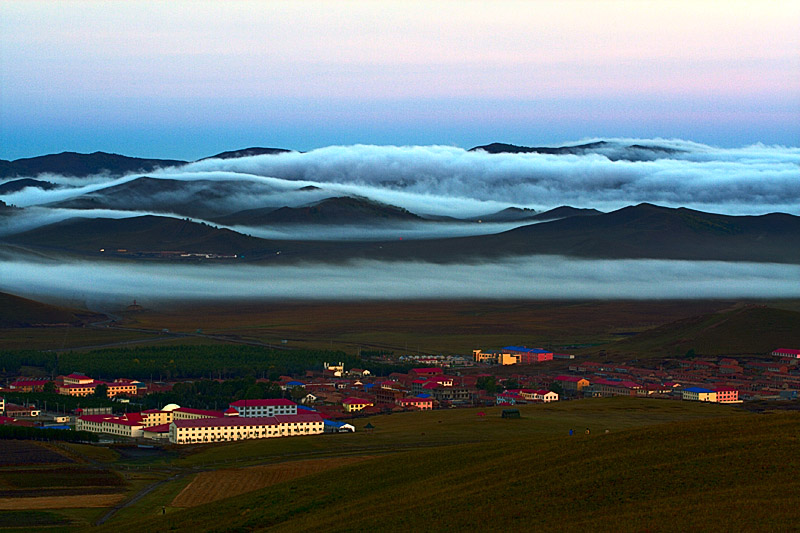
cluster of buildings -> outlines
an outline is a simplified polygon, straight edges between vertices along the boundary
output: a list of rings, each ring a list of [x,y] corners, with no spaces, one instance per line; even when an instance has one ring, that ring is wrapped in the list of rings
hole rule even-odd
[[[10,391],[23,392],[42,392],[49,383],[53,383],[53,389],[57,394],[76,397],[85,397],[94,395],[97,388],[102,385],[106,387],[106,394],[109,399],[117,396],[134,397],[145,395],[148,387],[142,382],[124,378],[120,378],[110,382],[100,381],[79,373],[72,373],[64,376],[58,376],[55,380],[43,379],[29,379],[25,378],[16,380],[9,385]]]
[[[523,346],[507,346],[498,351],[490,352],[484,352],[479,349],[473,350],[473,359],[475,363],[498,365],[533,364],[549,361],[556,359],[575,359],[573,354],[556,353],[542,348],[530,348]]]
[[[313,409],[305,408],[285,399],[258,399],[254,400],[242,400],[231,403],[226,411],[215,411],[186,408],[171,404],[159,410],[149,410],[121,415],[103,414],[80,415],[76,421],[76,430],[86,431],[119,437],[138,438],[167,441],[173,444],[185,444],[226,442],[242,440],[322,434],[326,429],[326,422],[320,414]],[[328,432],[355,431],[353,426],[344,427],[340,424],[329,424]]]

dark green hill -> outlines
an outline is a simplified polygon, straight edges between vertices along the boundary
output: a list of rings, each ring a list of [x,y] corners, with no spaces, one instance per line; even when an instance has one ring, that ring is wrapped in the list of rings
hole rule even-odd
[[[422,221],[422,218],[402,208],[370,200],[365,198],[343,197],[334,197],[306,206],[294,208],[290,207],[253,209],[242,211],[213,219],[220,223],[235,225],[297,224],[324,224],[357,225],[402,221]]]
[[[597,427],[588,437],[581,429],[569,438],[567,421],[561,437],[508,438],[475,444],[425,449],[426,433],[418,435],[419,448],[283,483],[213,504],[103,526],[108,530],[156,530],[167,524],[175,530],[266,531],[530,531],[541,529],[560,531],[789,531],[800,522],[800,509],[795,498],[800,485],[796,472],[800,467],[798,417],[797,413],[743,416],[673,423],[605,434]],[[519,426],[537,424],[535,411],[527,411],[523,419],[505,421]],[[474,432],[484,432],[481,419],[474,420]]]
[[[800,346],[800,312],[753,305],[749,305],[738,309],[687,318],[646,331],[635,336],[604,346],[608,358],[613,359],[617,357],[627,359],[634,355],[639,358],[655,358],[681,356],[692,350],[699,356],[746,355],[766,356],[776,348]]]
[[[0,177],[31,176],[48,173],[79,177],[107,173],[113,175],[119,175],[138,172],[149,172],[157,168],[185,165],[187,161],[137,158],[102,152],[87,154],[72,152],[61,153],[20,159],[4,163],[0,168]]]
[[[0,327],[9,328],[68,324],[73,325],[81,325],[91,321],[101,320],[104,316],[88,311],[50,305],[6,293],[0,292]]]

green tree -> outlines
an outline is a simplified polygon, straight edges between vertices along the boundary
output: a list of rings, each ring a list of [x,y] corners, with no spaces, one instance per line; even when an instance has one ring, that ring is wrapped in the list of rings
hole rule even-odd
[[[107,398],[108,396],[108,386],[105,384],[100,384],[96,386],[93,396],[96,398]]]
[[[44,386],[42,392],[45,393],[52,394],[56,393],[56,391],[55,382],[51,381],[48,381]]]
[[[556,382],[554,382],[550,384],[549,390],[553,392],[555,392],[561,397],[563,396],[564,392],[562,385]]]
[[[476,387],[481,390],[485,391],[489,394],[494,394],[498,391],[498,387],[495,376],[482,376],[484,377],[479,377],[476,383]]]

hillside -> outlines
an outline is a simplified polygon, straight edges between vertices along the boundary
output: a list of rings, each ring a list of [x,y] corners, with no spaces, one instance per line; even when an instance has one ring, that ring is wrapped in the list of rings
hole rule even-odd
[[[800,346],[800,312],[753,305],[748,305],[734,310],[696,316],[669,323],[617,342],[603,346],[609,359],[620,358],[624,359],[634,355],[640,358],[653,358],[681,356],[691,349],[699,356],[719,356],[754,355],[766,356],[776,348]]]
[[[681,154],[685,150],[654,144],[630,144],[618,141],[607,141],[601,140],[582,144],[554,147],[531,147],[502,143],[492,143],[487,145],[474,147],[469,151],[481,151],[493,154],[499,154],[510,153],[514,154],[525,153],[534,153],[552,155],[577,155],[596,154],[603,155],[614,161],[620,160],[635,161],[648,161],[663,158],[673,157]]]
[[[790,530],[800,521],[800,510],[794,498],[800,485],[795,473],[800,464],[796,451],[798,414],[769,414],[677,422],[604,434],[597,426],[588,437],[579,426],[577,434],[568,438],[566,423],[562,435],[546,437],[508,437],[501,440],[425,449],[426,432],[416,436],[421,447],[278,483],[248,494],[151,518],[141,517],[108,524],[104,529],[156,530],[167,522],[171,528],[180,530],[369,531],[485,531],[551,529],[562,531],[675,531],[725,529],[738,530]],[[503,425],[526,427],[537,424],[536,410],[526,410],[524,419],[503,421]],[[484,433],[495,420],[473,422],[475,433]],[[430,428],[434,436],[445,429]],[[376,437],[382,426],[376,421]]]
[[[0,184],[0,195],[13,193],[29,187],[38,188],[44,190],[50,190],[56,188],[56,184],[50,182],[28,178],[23,178],[10,181]]]
[[[323,200],[307,206],[297,207],[266,208],[246,210],[215,218],[216,222],[232,225],[247,225],[254,226],[272,224],[325,224],[358,225],[402,221],[422,221],[420,217],[402,208],[362,198],[346,197],[335,197]]]
[[[72,325],[81,325],[91,321],[102,320],[103,316],[89,311],[72,309],[50,305],[6,293],[0,292],[0,328],[10,328],[67,324]]]
[[[237,202],[237,197],[243,196],[266,197],[275,189],[263,183],[226,181],[161,179],[144,176],[123,183],[105,188],[66,200],[49,204],[49,207],[80,209],[109,209],[169,213],[198,218],[202,218],[229,213]]]
[[[184,251],[196,253],[241,254],[269,249],[269,242],[227,230],[187,220],[148,215],[123,219],[91,219],[77,218],[39,228],[6,238],[11,243],[23,243],[53,250],[76,251],[100,255],[100,249],[106,249],[111,254],[116,250],[123,249],[130,253],[154,251]]]
[[[200,159],[200,161],[210,159],[228,159],[261,155],[273,155],[291,152],[291,150],[276,148],[252,147],[249,148],[223,152],[215,155]]]
[[[86,154],[71,152],[18,159],[13,161],[3,161],[0,167],[0,177],[33,176],[50,173],[67,176],[82,177],[105,173],[115,175],[120,175],[137,172],[149,172],[155,169],[186,164],[188,162],[177,160],[146,159],[101,152]]]

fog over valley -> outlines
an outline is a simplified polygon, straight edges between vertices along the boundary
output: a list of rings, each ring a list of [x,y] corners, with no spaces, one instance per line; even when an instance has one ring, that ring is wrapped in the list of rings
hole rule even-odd
[[[800,297],[800,265],[786,265],[685,261],[634,260],[585,260],[548,256],[532,256],[478,264],[436,264],[413,262],[356,261],[346,265],[310,264],[283,267],[206,265],[111,264],[72,261],[63,263],[0,261],[0,291],[42,298],[55,297],[65,300],[84,302],[93,309],[102,310],[135,299],[146,302],[203,299],[329,299],[356,300],[472,298],[533,299],[615,299]]]
[[[123,298],[400,298],[651,298],[797,296],[800,239],[800,148],[758,145],[732,149],[666,139],[591,139],[558,147],[527,147],[493,144],[467,149],[447,146],[334,146],[303,152],[255,148],[191,162],[136,159],[107,154],[62,154],[5,163],[0,184],[0,290],[82,295],[96,301]]]

